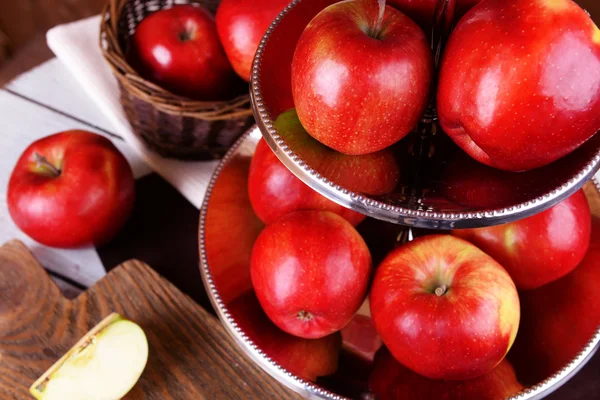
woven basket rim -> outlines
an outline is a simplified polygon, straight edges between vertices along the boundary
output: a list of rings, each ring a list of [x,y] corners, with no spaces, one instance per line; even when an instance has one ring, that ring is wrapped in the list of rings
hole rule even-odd
[[[223,101],[198,101],[174,94],[152,82],[145,79],[133,68],[128,63],[119,42],[118,22],[128,0],[108,0],[105,4],[101,13],[100,36],[99,43],[102,54],[121,86],[121,90],[125,90],[131,95],[151,104],[160,111],[172,115],[196,118],[209,121],[226,120],[252,115],[249,94],[243,94],[232,99]]]

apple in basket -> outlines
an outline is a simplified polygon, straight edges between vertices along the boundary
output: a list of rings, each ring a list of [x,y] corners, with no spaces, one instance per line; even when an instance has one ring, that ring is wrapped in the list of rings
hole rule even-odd
[[[289,0],[223,0],[219,5],[216,16],[216,24],[219,36],[227,56],[235,72],[246,81],[250,80],[251,69],[255,53],[263,36],[273,21],[289,2]]]
[[[584,192],[580,190],[565,200],[547,210],[533,216],[510,223],[496,226],[452,231],[454,235],[469,241],[491,256],[505,268],[519,289],[530,289],[538,287],[560,278],[570,272],[580,263],[587,251],[590,240],[591,222],[590,210]]]
[[[476,6],[459,22],[448,41],[440,71],[437,95],[437,109],[441,126],[460,147],[478,161],[502,170],[521,171],[542,167],[570,153],[600,130],[600,31],[586,12],[571,0],[486,0]]]
[[[253,286],[262,307],[271,320],[281,329],[293,335],[309,339],[321,338],[340,330],[349,323],[365,298],[371,272],[371,256],[363,239],[350,223],[336,214],[326,211],[298,211],[285,216],[265,228],[258,237],[253,249],[251,259],[251,277]]]
[[[598,282],[600,282],[600,219],[594,218],[592,224],[592,236],[588,252],[583,260],[577,268],[562,278],[537,289],[521,292],[522,321],[516,341],[509,357],[523,382],[529,384],[533,384],[552,375],[568,365],[586,346],[600,326],[600,296],[598,296]]]
[[[410,370],[395,360],[386,348],[382,348],[376,354],[372,371],[369,380],[370,388],[378,400],[424,399],[469,400],[500,400],[513,396],[522,391],[523,387],[516,378],[515,371],[509,361],[503,360],[489,372],[476,378],[464,381],[449,381],[428,379]]]
[[[204,7],[192,5],[179,5],[168,9],[164,9],[151,14],[138,25],[133,37],[130,57],[133,65],[137,66],[141,75],[147,79],[176,94],[199,100],[223,100],[233,97],[238,80],[226,56],[218,37],[214,18]]]
[[[57,247],[77,247],[94,244],[99,245],[105,243],[118,233],[127,220],[132,210],[135,196],[135,184],[131,169],[127,161],[109,139],[93,133],[74,130],[51,135],[32,143],[20,157],[9,180],[7,195],[8,210],[15,224],[25,233],[42,244]]]
[[[475,378],[489,372],[505,357],[516,336],[520,317],[519,298],[514,284],[505,270],[489,256],[468,242],[449,235],[433,235],[418,238],[393,250],[377,268],[370,294],[371,313],[377,330],[386,346],[397,360],[410,369],[430,379],[461,380]]]
[[[292,92],[299,119],[310,135],[322,143],[344,154],[359,155],[371,153],[385,148],[400,140],[416,126],[427,105],[433,73],[432,54],[425,35],[416,23],[394,8],[385,5],[385,1],[349,0],[330,5],[315,16],[302,33],[294,53],[292,63]]]
[[[291,173],[274,154],[262,138],[257,146],[251,163],[248,184],[249,196],[253,209],[257,215],[264,223],[269,224],[286,214],[293,211],[308,210],[325,210],[333,212],[348,220],[351,224],[356,225],[364,220],[365,216],[335,203],[316,192]]]

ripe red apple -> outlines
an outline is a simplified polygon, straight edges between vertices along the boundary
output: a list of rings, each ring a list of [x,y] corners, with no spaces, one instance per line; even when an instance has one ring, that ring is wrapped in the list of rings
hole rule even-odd
[[[137,26],[132,43],[133,58],[134,64],[139,64],[141,75],[176,94],[199,100],[222,100],[231,97],[237,79],[219,40],[213,16],[205,9],[199,6],[179,5],[158,11],[148,16]]]
[[[441,0],[388,0],[388,4],[396,8],[404,13],[420,25],[425,32],[429,35],[435,15],[436,3]],[[454,20],[457,21],[470,10],[473,6],[482,1],[483,0],[457,0]]]
[[[72,130],[51,135],[31,144],[20,157],[9,180],[7,198],[8,210],[15,224],[25,233],[35,240],[48,246],[69,248],[93,244],[97,245],[107,242],[122,228],[132,211],[135,195],[135,185],[131,169],[127,161],[114,145],[105,137],[85,131]]]
[[[248,177],[251,160],[249,156],[240,155],[230,160],[221,171],[213,189],[206,211],[206,217],[204,241],[207,261],[215,284],[224,303],[227,303],[252,289],[250,274],[250,258],[253,246],[264,225],[254,213],[248,195]]]
[[[375,1],[350,0],[334,4],[321,11],[308,25],[299,39],[292,61],[292,93],[300,121],[309,133],[320,142],[340,152],[351,155],[368,154],[385,148],[400,140],[415,127],[423,113],[427,104],[433,71],[432,54],[425,35],[415,22],[388,5],[379,21],[379,7]]]
[[[384,343],[398,361],[415,372],[432,379],[461,380],[475,378],[492,370],[504,357],[512,345],[518,329],[520,312],[518,295],[514,284],[502,266],[470,243],[449,235],[433,235],[418,238],[393,250],[377,269],[370,293],[371,313],[377,329]]]
[[[458,151],[446,157],[439,157],[444,160],[444,165],[435,171],[441,171],[441,177],[438,181],[439,191],[444,197],[454,203],[468,208],[482,210],[508,207],[519,204],[542,194],[541,189],[545,188],[547,182],[551,185],[554,179],[548,179],[548,172],[544,168],[526,172],[516,173],[499,170],[483,164],[475,160],[462,151]],[[455,147],[454,143],[448,143],[444,140],[441,145],[445,147]],[[547,188],[553,189],[557,185]],[[546,173],[540,176],[539,172]],[[449,138],[439,137],[444,139],[450,140]]]
[[[471,209],[486,210],[513,206],[541,196],[559,186],[571,178],[575,170],[573,165],[575,161],[579,166],[583,157],[573,158],[574,154],[564,158],[549,166],[524,172],[508,172],[487,166],[473,159],[461,151],[455,158],[443,160],[448,162],[443,168],[441,178],[438,182],[438,189],[444,197],[454,203]]]
[[[366,244],[350,223],[336,214],[324,211],[299,211],[285,216],[262,230],[254,246],[251,258],[251,278],[257,296],[268,317],[281,329],[296,336],[311,339],[323,337],[340,330],[349,322],[364,300],[371,272],[371,258]]]
[[[600,129],[600,31],[586,13],[571,0],[486,0],[473,8],[457,25],[448,42],[441,66],[437,99],[437,110],[442,127],[463,150],[482,163],[507,171],[523,171],[547,165],[576,149]]]
[[[335,151],[320,143],[309,135],[301,124],[299,120],[295,109],[291,109],[279,115],[274,125],[278,133],[289,147],[305,162],[322,175],[338,185],[348,190],[363,193],[369,195],[382,195],[392,192],[400,179],[401,171],[400,167],[394,156],[394,152],[390,148],[373,153],[359,156],[348,156]]]
[[[262,309],[253,291],[249,291],[226,306],[238,325],[253,342],[274,361],[297,376],[310,381],[315,381],[318,377],[333,374],[338,368],[338,360],[342,345],[341,334],[337,332],[319,339],[303,339],[284,332],[272,323]]]
[[[216,24],[219,36],[228,58],[236,73],[246,81],[250,80],[251,69],[255,53],[261,40],[271,23],[290,1],[288,0],[222,0],[216,13]]]
[[[537,383],[562,369],[586,346],[600,326],[600,296],[598,296],[598,283],[600,279],[600,219],[594,218],[592,224],[592,236],[588,252],[579,266],[561,279],[534,290],[521,292],[522,320],[517,339],[509,356],[519,375],[525,383]]]
[[[497,260],[508,272],[519,289],[531,289],[544,285],[565,275],[576,267],[584,257],[590,241],[591,219],[590,210],[584,193],[580,190],[567,199],[545,211],[530,217],[511,223],[490,227],[452,231],[454,235],[469,241]]]
[[[356,225],[363,221],[365,216],[335,203],[322,196],[305,184],[288,170],[273,153],[262,138],[258,143],[251,165],[248,181],[249,196],[253,208],[258,217],[268,225],[289,212],[304,210],[321,210],[334,212],[349,221],[352,225]]]
[[[428,379],[410,370],[395,360],[386,348],[382,348],[375,356],[374,365],[369,379],[370,387],[379,400],[422,399],[469,400],[494,400],[505,399],[515,395],[525,388],[518,382],[512,365],[505,359],[489,372],[479,377],[465,381],[449,381]]]

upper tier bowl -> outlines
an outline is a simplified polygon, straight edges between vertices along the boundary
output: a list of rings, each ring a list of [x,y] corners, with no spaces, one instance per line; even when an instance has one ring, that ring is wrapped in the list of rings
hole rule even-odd
[[[256,54],[251,77],[251,94],[255,117],[265,140],[281,161],[299,178],[319,193],[340,204],[371,217],[398,224],[433,229],[450,229],[480,227],[504,223],[527,217],[550,207],[581,188],[600,169],[600,135],[596,135],[573,153],[543,168],[522,173],[503,172],[483,165],[471,159],[438,129],[432,140],[435,151],[423,162],[423,153],[415,150],[422,139],[414,132],[395,145],[374,155],[360,156],[347,156],[330,149],[317,142],[302,129],[293,111],[287,111],[294,107],[291,91],[291,63],[296,43],[308,22],[320,11],[336,0],[294,0],[279,15],[264,36]],[[276,128],[275,122],[281,114],[289,128],[284,133]],[[597,0],[579,0],[582,7]]]

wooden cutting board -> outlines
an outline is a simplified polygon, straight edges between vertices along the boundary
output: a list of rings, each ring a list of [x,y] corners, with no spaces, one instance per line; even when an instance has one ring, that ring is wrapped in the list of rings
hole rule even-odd
[[[0,247],[0,399],[31,399],[28,390],[31,384],[85,334],[91,328],[112,312],[117,312],[139,324],[147,335],[150,350],[148,364],[139,382],[125,399],[183,400],[188,399],[296,399],[301,398],[271,378],[244,355],[216,319],[146,265],[138,261],[129,261],[117,267],[98,283],[72,301],[63,297],[60,291],[28,249],[21,242],[13,241]]]

